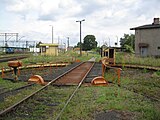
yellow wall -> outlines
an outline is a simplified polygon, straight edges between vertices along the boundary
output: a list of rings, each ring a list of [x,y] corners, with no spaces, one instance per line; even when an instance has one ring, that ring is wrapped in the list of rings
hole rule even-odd
[[[50,47],[46,49],[46,54],[49,55],[53,55],[57,56],[58,54],[58,48],[56,47],[48,46]]]
[[[41,55],[51,55],[58,56],[58,47],[52,46],[50,46],[46,48],[46,52],[41,52]]]

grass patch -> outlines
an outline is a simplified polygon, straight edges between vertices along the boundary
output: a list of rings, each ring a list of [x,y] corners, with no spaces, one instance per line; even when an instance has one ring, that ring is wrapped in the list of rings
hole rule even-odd
[[[81,119],[90,120],[94,119],[96,115],[107,110],[113,110],[128,111],[134,113],[135,117],[139,120],[158,120],[160,117],[160,111],[159,107],[160,103],[151,100],[140,94],[147,94],[154,97],[154,95],[160,97],[160,81],[159,77],[160,73],[159,71],[155,72],[151,72],[146,69],[141,70],[137,69],[131,69],[125,68],[121,73],[121,88],[116,85],[110,85],[106,87],[86,87],[82,86],[77,92],[67,107],[64,111],[60,119],[63,120],[68,120],[72,119],[73,120]],[[18,116],[14,119],[18,119],[22,118],[26,120],[43,119],[52,119],[56,118],[58,114],[63,107],[65,103],[69,96],[68,92],[72,93],[74,88],[70,87],[65,89],[61,88],[55,88],[49,87],[48,91],[44,91],[43,94],[36,97],[36,101],[31,100],[15,113]],[[49,56],[45,57],[43,56],[31,57],[24,60],[25,65],[31,62],[48,62],[66,60],[72,56],[82,61],[85,61],[93,57],[97,57],[97,61],[99,61],[101,55],[91,54],[83,54],[82,58],[78,54],[71,52],[73,53],[68,53],[62,54],[57,57]],[[154,66],[160,66],[160,60],[155,58],[137,58],[131,54],[127,54],[121,53],[116,56],[116,63],[131,64],[147,65]],[[108,70],[104,77],[108,80],[112,80],[113,72]],[[135,88],[139,94],[132,92]],[[130,90],[123,89],[123,85],[124,86],[130,89]],[[14,116],[9,116],[5,119],[10,119]],[[30,109],[30,105],[32,108],[34,109]],[[50,107],[53,105],[55,107]],[[11,97],[9,100],[10,101]]]
[[[69,97],[69,96],[73,91],[76,88],[74,87],[57,87],[49,86],[49,87],[45,89],[40,93],[36,94],[33,98],[34,99],[29,99],[25,105],[24,103],[22,107],[21,105],[13,114],[6,116],[5,115],[5,120],[11,120],[9,119],[15,120],[19,119],[28,120],[38,120],[36,119],[42,120],[51,119],[55,119],[58,114],[63,107],[65,103],[65,102]]]
[[[107,87],[81,87],[65,110],[63,115],[61,117],[62,120],[77,119],[84,119],[89,120],[94,119],[97,114],[108,110],[112,110],[129,111],[133,113],[135,118],[139,120],[158,120],[160,117],[160,111],[159,107],[158,107],[160,103],[151,100],[142,95],[142,94],[146,94],[152,97],[156,96],[160,97],[159,93],[160,89],[159,85],[160,83],[159,79],[153,77],[154,72],[147,71],[138,69],[130,69],[126,68],[121,74],[122,74],[121,79],[121,86],[123,87],[119,87],[116,85],[110,85]],[[109,79],[110,78],[114,75],[109,69],[105,75],[105,78]],[[123,86],[130,88],[130,90],[124,89]],[[138,93],[134,93],[133,90],[136,89]]]
[[[119,88],[116,86],[112,86],[108,87],[81,87],[79,91],[78,91],[76,95],[70,103],[66,109],[61,117],[62,120],[67,119],[67,120],[72,119],[85,119],[87,120],[94,119],[95,115],[103,111],[109,110],[113,110],[130,111],[136,114],[139,119],[146,119],[150,120],[151,119],[155,119],[159,117],[159,112],[155,108],[152,102],[146,99],[141,95],[136,94],[130,91],[127,91],[121,88]]]
[[[30,87],[30,89],[25,89],[15,95],[16,94],[8,96],[5,97],[3,102],[0,102],[0,110],[6,109],[8,107],[21,100],[25,97],[29,95],[40,88],[42,86],[39,85],[34,86]]]
[[[58,62],[72,62],[78,59],[81,61],[86,61],[92,58],[92,57],[96,57],[97,59],[95,60],[99,61],[101,58],[99,54],[91,53],[84,52],[81,57],[78,53],[77,53],[73,51],[68,51],[70,52],[61,53],[60,52],[58,56],[42,55],[39,54],[35,56],[34,54],[30,54],[29,57],[21,60],[23,64],[23,66],[25,65],[38,63],[42,63],[53,62],[53,63]],[[4,63],[0,63],[0,66],[7,67],[8,67],[8,66],[7,62],[2,62]]]
[[[3,80],[1,77],[0,80],[0,88],[4,89],[2,88],[6,89],[4,90],[6,91],[10,90],[15,89],[28,84],[29,83],[23,82],[14,82],[14,83],[8,80]]]
[[[156,66],[154,67],[160,66],[160,58],[150,57],[138,57],[134,55],[136,54],[125,53],[123,52],[119,53],[121,52],[117,52],[116,55],[116,63],[124,65],[122,64],[130,64],[143,65],[152,66]]]

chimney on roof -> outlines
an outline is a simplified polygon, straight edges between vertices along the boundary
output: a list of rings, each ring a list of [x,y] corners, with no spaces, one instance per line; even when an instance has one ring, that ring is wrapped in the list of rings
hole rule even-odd
[[[159,18],[154,18],[153,21],[154,26],[155,25],[160,24],[160,22]]]

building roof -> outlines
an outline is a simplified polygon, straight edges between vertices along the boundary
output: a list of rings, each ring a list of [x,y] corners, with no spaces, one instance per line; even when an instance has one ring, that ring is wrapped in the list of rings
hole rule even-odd
[[[130,28],[130,30],[134,30],[147,29],[151,29],[160,28],[160,24],[146,24],[148,25],[139,26],[134,28]]]
[[[40,46],[49,46],[54,47],[58,47],[58,44],[44,43],[46,44],[40,44]]]

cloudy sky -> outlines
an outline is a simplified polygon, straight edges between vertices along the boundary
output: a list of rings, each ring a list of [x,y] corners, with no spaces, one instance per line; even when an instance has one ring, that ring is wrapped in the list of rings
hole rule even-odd
[[[47,43],[52,43],[52,27],[53,25],[54,42],[57,43],[59,39],[59,43],[66,43],[68,36],[70,40],[70,45],[75,46],[79,40],[79,30],[80,24],[75,21],[85,19],[82,23],[82,39],[87,35],[95,35],[97,41],[101,46],[105,42],[109,43],[110,40],[110,45],[114,45],[114,44],[119,38],[123,37],[124,33],[129,34],[135,32],[130,30],[131,27],[135,27],[146,24],[151,24],[154,17],[160,17],[160,0],[0,0],[0,33],[11,33],[9,32],[19,33],[19,38],[23,36],[22,40],[41,41]]]

